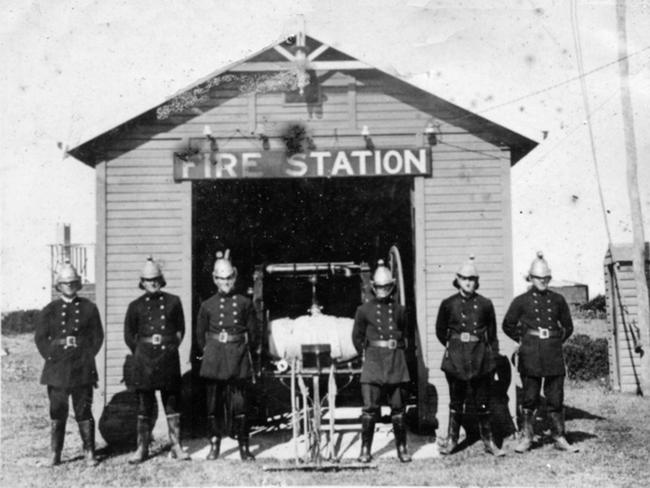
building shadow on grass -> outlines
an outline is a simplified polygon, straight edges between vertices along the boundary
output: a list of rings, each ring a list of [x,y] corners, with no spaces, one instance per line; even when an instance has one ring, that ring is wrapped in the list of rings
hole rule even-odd
[[[535,441],[532,449],[536,449],[554,443],[551,435],[552,431],[551,419],[548,413],[547,401],[545,397],[541,395],[539,408],[535,411],[535,423],[534,427],[535,435]],[[565,415],[565,421],[582,420],[605,420],[605,417],[600,416],[579,408],[565,405],[564,409]],[[582,431],[571,430],[569,425],[565,424],[566,433],[564,437],[572,444],[576,444],[579,448],[581,442],[597,437],[597,435]],[[521,388],[517,386],[517,425],[522,426],[522,418],[521,401],[523,397]]]
[[[589,439],[597,437],[596,435],[580,431],[566,431],[565,437],[569,443],[580,449],[581,447],[581,443]],[[553,445],[555,441],[554,440],[549,432],[542,435],[536,435],[531,450],[538,449],[547,446]]]
[[[584,410],[575,407],[569,406],[565,406],[565,420],[587,419],[588,420],[604,420],[605,418],[601,416],[593,414]]]
[[[582,419],[587,420],[605,420],[605,418],[579,408],[568,405],[565,405],[564,409],[566,421],[573,420],[578,420]],[[547,401],[545,397],[541,395],[539,408],[536,411],[536,432],[540,427],[544,430],[550,429],[550,419],[548,414]],[[523,395],[521,387],[517,387],[517,423],[520,427],[522,425],[521,406]]]
[[[594,438],[598,437],[597,435],[580,431],[567,431],[566,436],[567,440],[571,443],[578,443]]]

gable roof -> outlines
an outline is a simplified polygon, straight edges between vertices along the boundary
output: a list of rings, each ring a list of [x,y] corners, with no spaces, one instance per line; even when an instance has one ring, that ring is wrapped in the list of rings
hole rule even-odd
[[[375,75],[379,74],[386,86],[394,87],[396,92],[410,93],[427,100],[436,118],[463,128],[470,133],[491,143],[509,148],[513,165],[532,150],[537,145],[535,141],[439,97],[406,81],[388,69],[370,65],[312,37],[304,36],[304,50],[311,70],[351,71],[357,76],[362,76],[364,72],[371,72]],[[103,160],[103,151],[114,138],[118,137],[133,126],[155,120],[160,109],[175,101],[191,95],[194,91],[205,87],[218,76],[233,72],[280,72],[295,69],[295,56],[298,49],[295,36],[280,40],[240,60],[215,71],[191,84],[154,107],[112,128],[79,144],[68,151],[70,155],[93,167]]]
[[[605,265],[609,265],[616,263],[632,262],[635,250],[632,243],[628,243],[626,244],[612,244],[607,250],[605,254],[604,263]],[[645,257],[646,262],[650,262],[650,242],[645,241]]]

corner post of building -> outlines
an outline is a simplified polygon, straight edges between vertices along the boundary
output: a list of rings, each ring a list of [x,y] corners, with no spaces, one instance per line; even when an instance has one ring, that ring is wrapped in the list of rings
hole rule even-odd
[[[106,302],[106,188],[106,161],[101,161],[95,166],[96,176],[96,214],[97,218],[96,227],[95,279],[96,283],[95,294],[95,301],[98,308],[104,329],[104,342],[96,358],[97,370],[99,381],[99,401],[94,402],[95,409],[103,409],[107,402],[106,378],[108,329]],[[94,416],[99,419],[99,414]]]
[[[503,269],[503,305],[497,308],[497,336],[499,340],[500,353],[509,358],[517,346],[503,332],[501,328],[501,324],[510,302],[513,298],[514,292],[513,275],[513,242],[512,217],[511,181],[512,151],[509,158],[504,158],[502,162],[502,187],[503,237],[503,250],[504,254]],[[517,402],[516,383],[513,379],[508,389],[509,404],[508,408],[516,426],[517,408]],[[514,378],[515,374],[510,377]]]
[[[185,336],[183,341],[179,349],[181,364],[181,373],[184,374],[191,369],[191,353],[193,329],[192,319],[193,315],[192,286],[192,251],[193,247],[192,236],[192,181],[184,181],[179,183],[183,190],[182,194],[183,222],[183,242],[182,247],[183,251],[181,268],[182,268],[182,285],[181,299],[183,304],[183,308],[186,327]]]
[[[424,178],[417,177],[413,179],[412,199],[413,225],[414,255],[414,275],[416,331],[416,344],[420,348],[418,362],[418,423],[434,424],[437,413],[432,411],[427,394],[429,381],[428,340],[428,334],[421,332],[427,330],[427,320],[426,305],[427,301],[426,270],[425,222],[424,215]]]
[[[642,347],[645,352],[641,357],[641,376],[644,394],[650,394],[650,296],[648,287],[650,254],[648,248],[648,243],[640,242],[635,242],[633,249],[633,267],[638,299],[638,308],[637,319]]]

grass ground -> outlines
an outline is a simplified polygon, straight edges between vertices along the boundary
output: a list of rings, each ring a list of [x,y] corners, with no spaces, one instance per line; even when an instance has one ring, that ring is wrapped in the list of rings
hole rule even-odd
[[[95,468],[85,468],[80,459],[80,442],[74,421],[68,423],[63,459],[71,460],[54,469],[41,466],[49,451],[49,422],[44,387],[38,384],[42,362],[35,349],[31,334],[1,338],[9,354],[2,357],[2,399],[1,464],[0,485],[4,487],[150,486],[305,485],[428,485],[533,486],[597,486],[650,487],[650,426],[647,421],[650,403],[647,397],[638,397],[611,392],[598,383],[568,383],[566,393],[568,438],[580,447],[580,453],[570,455],[554,450],[550,443],[544,442],[528,454],[518,455],[513,452],[515,440],[507,440],[504,444],[508,454],[505,458],[496,459],[484,454],[479,442],[450,457],[415,461],[409,465],[401,465],[396,459],[382,460],[377,469],[360,471],[318,472],[270,472],[262,470],[262,463],[245,464],[231,460],[178,462],[168,459],[164,452],[138,467],[126,464],[128,454],[111,454],[100,451],[102,462]]]

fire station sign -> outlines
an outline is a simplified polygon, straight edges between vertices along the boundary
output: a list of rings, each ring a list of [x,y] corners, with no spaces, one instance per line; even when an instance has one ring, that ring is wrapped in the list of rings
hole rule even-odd
[[[238,152],[209,151],[188,155],[174,154],[174,179],[178,181],[187,180],[214,179],[302,178],[310,178],[404,176],[431,176],[432,172],[431,148],[410,148],[404,149],[347,150],[340,149],[320,150],[296,154],[288,157],[284,151],[260,151]]]

